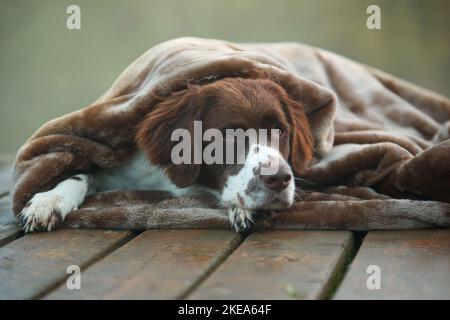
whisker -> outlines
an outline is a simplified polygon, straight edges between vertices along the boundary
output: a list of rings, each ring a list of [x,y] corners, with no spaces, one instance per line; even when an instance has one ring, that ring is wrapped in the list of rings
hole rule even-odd
[[[299,188],[295,188],[295,191],[303,194],[309,194],[313,192],[313,191],[301,189]]]
[[[318,183],[315,183],[309,180],[303,178],[295,177],[294,178],[295,181],[303,182],[309,184],[315,185]]]
[[[303,201],[303,199],[298,192],[294,192],[294,197],[297,202],[299,201]]]

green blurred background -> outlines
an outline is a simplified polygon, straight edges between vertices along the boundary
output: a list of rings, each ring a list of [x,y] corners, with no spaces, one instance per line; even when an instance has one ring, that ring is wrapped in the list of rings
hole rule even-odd
[[[278,1],[256,0],[122,0],[37,0],[0,0],[0,35],[1,39],[0,62],[0,152],[14,152],[37,128],[50,119],[85,106],[102,94],[126,66],[150,47],[160,42],[179,36],[196,36],[218,38],[234,41],[297,41],[325,48],[379,68],[450,97],[450,63],[449,58],[450,0],[392,0],[388,1],[362,0],[284,0]],[[382,15],[382,30],[371,31],[366,28],[366,9],[369,4],[379,4]],[[81,30],[67,30],[66,25],[66,7],[72,3],[81,7]]]

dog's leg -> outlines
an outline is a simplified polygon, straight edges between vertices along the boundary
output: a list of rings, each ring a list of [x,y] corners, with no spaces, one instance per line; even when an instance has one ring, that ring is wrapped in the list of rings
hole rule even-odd
[[[92,178],[90,175],[82,174],[77,174],[61,182],[52,189],[45,192],[35,194],[27,204],[19,215],[18,219],[20,225],[25,232],[44,231],[50,231],[55,229],[64,219],[67,214],[77,209],[83,203],[89,188]]]

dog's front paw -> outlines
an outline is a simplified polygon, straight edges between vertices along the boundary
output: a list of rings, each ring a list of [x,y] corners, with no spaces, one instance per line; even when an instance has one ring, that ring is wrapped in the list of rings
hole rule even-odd
[[[231,225],[237,233],[238,232],[243,232],[251,230],[252,227],[254,223],[253,216],[252,218],[253,211],[237,206],[231,206],[228,211],[229,220]]]
[[[21,227],[26,233],[40,231],[52,231],[62,222],[66,214],[78,208],[77,206],[69,201],[64,196],[57,194],[51,194],[51,192],[37,193],[27,204],[18,216],[18,222]]]

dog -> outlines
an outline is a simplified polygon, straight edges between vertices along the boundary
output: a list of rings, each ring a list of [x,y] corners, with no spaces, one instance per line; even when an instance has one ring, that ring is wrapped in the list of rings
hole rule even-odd
[[[294,201],[296,189],[295,177],[303,172],[313,157],[314,142],[308,120],[300,103],[290,98],[282,87],[271,80],[263,79],[226,78],[202,85],[191,85],[160,100],[135,129],[137,150],[132,158],[121,166],[88,173],[77,174],[64,180],[48,191],[35,194],[20,213],[19,222],[25,232],[46,231],[54,230],[68,214],[81,206],[87,196],[96,192],[118,189],[135,189],[168,191],[175,197],[185,196],[198,192],[212,193],[221,205],[229,209],[229,219],[232,227],[239,232],[251,229],[255,222],[255,218],[262,212],[270,212],[291,206]],[[174,130],[182,128],[192,133],[194,121],[201,121],[205,130],[213,128],[223,131],[227,129],[266,129],[279,131],[279,148],[274,148],[269,143],[251,142],[245,144],[245,155],[243,163],[187,163],[175,164],[172,160],[172,151],[176,144],[171,138]],[[278,164],[276,170],[268,174],[264,174],[262,169],[270,167],[274,161]],[[221,143],[228,146],[235,142],[224,139]]]

